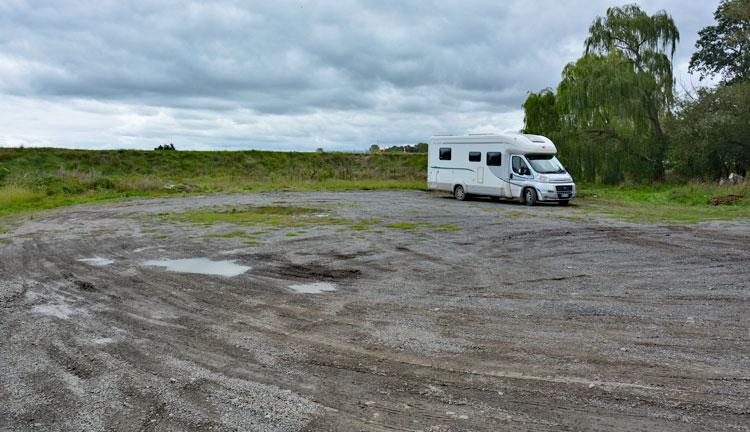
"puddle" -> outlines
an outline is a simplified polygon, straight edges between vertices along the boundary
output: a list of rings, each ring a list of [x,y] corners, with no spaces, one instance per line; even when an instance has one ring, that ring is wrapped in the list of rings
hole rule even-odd
[[[149,260],[142,263],[147,266],[153,266],[164,267],[170,271],[182,273],[191,273],[211,275],[216,275],[230,277],[237,276],[244,273],[250,269],[250,267],[237,264],[233,261],[212,261],[207,258],[191,258],[187,259],[163,260]]]
[[[47,304],[43,305],[37,305],[32,308],[32,312],[43,315],[57,317],[57,318],[66,319],[73,314],[73,310],[66,305],[62,304],[57,305],[55,304]]]
[[[92,258],[87,258],[79,259],[76,261],[82,262],[96,266],[106,266],[111,264],[115,261],[110,259],[99,257],[94,257]]]
[[[290,285],[288,288],[298,293],[312,294],[326,292],[331,291],[335,291],[336,289],[334,284],[325,282],[318,282],[316,283],[302,284],[294,285]]]

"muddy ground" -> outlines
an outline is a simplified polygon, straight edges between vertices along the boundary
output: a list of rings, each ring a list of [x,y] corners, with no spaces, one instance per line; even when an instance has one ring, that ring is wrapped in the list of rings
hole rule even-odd
[[[131,431],[260,431],[377,430],[467,431],[570,430],[625,431],[750,430],[750,225],[730,222],[690,225],[638,225],[589,214],[573,207],[534,207],[480,200],[462,202],[422,192],[275,193],[142,200],[69,208],[35,216],[1,235],[0,252],[0,430]],[[238,229],[229,225],[176,223],[163,213],[236,205],[288,205],[320,208],[327,215],[353,222],[262,230],[253,238],[211,236]],[[143,264],[146,260],[197,257],[226,260],[252,268],[235,277],[172,272]],[[336,290],[309,295],[292,291],[290,285],[330,283]],[[81,261],[97,257],[113,261]]]

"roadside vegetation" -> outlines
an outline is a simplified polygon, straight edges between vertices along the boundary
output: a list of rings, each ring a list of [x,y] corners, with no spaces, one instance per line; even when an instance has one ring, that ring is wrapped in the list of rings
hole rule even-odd
[[[105,200],[175,194],[283,190],[411,189],[425,188],[426,154],[372,154],[245,151],[236,152],[158,151],[141,151],[131,150],[97,151],[55,149],[26,149],[0,148],[0,217],[16,213]]]
[[[584,187],[576,201],[576,207],[588,212],[607,215],[636,222],[659,223],[694,223],[713,220],[750,220],[750,188],[746,185],[722,185],[703,183],[611,186],[604,185]]]

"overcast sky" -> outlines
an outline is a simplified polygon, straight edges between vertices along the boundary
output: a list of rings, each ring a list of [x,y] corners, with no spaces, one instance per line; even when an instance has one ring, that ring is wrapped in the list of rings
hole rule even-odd
[[[172,141],[180,149],[216,149],[347,150],[423,141],[433,134],[518,130],[523,126],[522,104],[528,92],[558,85],[563,65],[580,57],[590,21],[620,2],[583,0],[393,1],[254,1],[80,0],[1,0],[0,9],[0,146],[46,146],[88,148],[149,148]],[[677,81],[682,83],[699,82],[687,74],[687,65],[699,29],[712,23],[718,0],[652,0],[636,2],[649,13],[664,9],[673,16],[682,36],[675,60]]]

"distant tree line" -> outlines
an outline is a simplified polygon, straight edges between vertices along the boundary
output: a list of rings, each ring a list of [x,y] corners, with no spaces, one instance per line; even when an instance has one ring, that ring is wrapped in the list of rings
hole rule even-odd
[[[419,144],[411,145],[393,146],[385,148],[381,148],[378,144],[372,144],[369,149],[370,153],[427,153],[428,149],[428,143],[417,143]]]
[[[718,86],[675,94],[672,58],[680,36],[672,18],[664,10],[650,16],[636,5],[609,8],[604,16],[596,18],[590,27],[583,56],[563,69],[561,81],[556,90],[548,89],[530,93],[524,104],[525,132],[546,135],[556,142],[562,160],[575,177],[587,182],[616,183],[624,181],[662,181],[669,174],[684,178],[715,179],[735,172],[745,176],[750,166],[750,0],[722,0],[714,15],[717,24],[702,29],[690,65],[691,72],[698,72],[701,79],[719,75],[721,80]]]
[[[176,150],[175,146],[171,143],[168,144],[160,145],[153,150]]]

